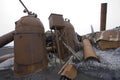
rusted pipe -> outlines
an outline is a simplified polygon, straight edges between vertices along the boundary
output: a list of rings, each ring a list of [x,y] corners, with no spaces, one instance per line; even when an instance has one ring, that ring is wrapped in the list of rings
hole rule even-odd
[[[98,61],[99,61],[99,60],[90,42],[88,39],[84,39],[83,42],[84,53],[84,57],[85,61],[89,60],[90,59],[94,59]]]
[[[15,31],[12,31],[0,37],[0,48],[14,40],[14,35]]]
[[[0,62],[2,62],[10,58],[14,57],[14,54],[6,54],[8,55],[0,56]]]
[[[107,8],[107,3],[102,3],[101,6],[101,12],[100,25],[100,31],[102,31],[106,30],[106,20]]]

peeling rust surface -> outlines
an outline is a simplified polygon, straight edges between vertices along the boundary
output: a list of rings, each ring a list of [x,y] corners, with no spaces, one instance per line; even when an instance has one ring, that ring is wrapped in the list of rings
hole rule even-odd
[[[114,41],[120,41],[120,31],[118,30],[109,30],[107,31],[103,31],[96,36],[96,41],[101,40]]]
[[[87,60],[92,58],[97,60],[98,61],[99,61],[97,56],[89,40],[88,39],[84,39],[83,42],[84,55],[84,59]]]
[[[49,21],[50,29],[55,29],[56,26],[57,29],[61,29],[64,28],[64,22],[63,15],[59,14],[54,14],[52,13],[49,17]]]
[[[100,48],[100,49],[104,50],[105,49],[112,48],[116,48],[120,47],[120,30],[113,30],[115,29],[111,30],[103,31],[101,32],[96,34],[96,41],[98,44]]]
[[[42,24],[39,19],[32,16],[24,16],[26,17],[22,17],[19,21],[16,22],[16,27],[14,39],[14,45],[15,61],[15,75],[21,75],[25,74],[24,75],[35,71],[39,69],[42,69],[47,67],[47,63],[48,63],[47,59],[46,44],[45,39],[44,28]]]
[[[74,50],[76,51],[75,42],[75,41],[77,38],[77,36],[76,36],[74,28],[72,24],[68,21],[64,21],[65,26],[61,31],[62,40],[65,44],[69,46]],[[69,56],[71,54],[68,49],[64,46],[63,47],[64,53],[61,55],[64,57]]]

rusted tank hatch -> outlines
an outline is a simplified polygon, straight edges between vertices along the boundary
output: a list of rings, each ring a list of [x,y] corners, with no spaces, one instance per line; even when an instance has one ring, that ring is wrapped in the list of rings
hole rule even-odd
[[[35,16],[29,15],[27,16],[25,16],[21,18],[21,19],[16,22],[15,34],[14,39],[14,48],[15,58],[14,63],[15,61],[15,67],[14,72],[15,70],[15,75],[19,75],[17,76],[23,75],[34,72],[34,71],[46,68],[47,66],[48,61],[47,60],[47,56],[45,42],[45,37],[43,24],[41,23],[39,19],[34,17]]]

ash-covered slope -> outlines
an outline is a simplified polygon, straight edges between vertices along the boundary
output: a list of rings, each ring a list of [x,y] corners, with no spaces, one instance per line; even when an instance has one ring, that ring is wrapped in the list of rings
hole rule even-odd
[[[85,62],[84,61],[80,62],[77,62],[75,65],[79,73],[76,79],[74,80],[120,80],[120,74],[119,76],[120,72],[120,48],[116,48],[118,49],[111,49],[103,51],[96,49],[95,48],[96,53],[100,60],[100,63],[94,60],[90,60]],[[81,52],[77,54],[81,55],[83,53]]]

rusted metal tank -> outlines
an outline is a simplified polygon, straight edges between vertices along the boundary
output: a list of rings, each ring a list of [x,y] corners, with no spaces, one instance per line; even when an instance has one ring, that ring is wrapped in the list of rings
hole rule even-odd
[[[50,13],[52,14],[49,16],[49,21],[50,29],[56,29],[54,28],[58,29],[56,30],[64,28],[64,22],[63,15],[59,14]]]
[[[48,60],[47,59],[47,55],[45,41],[45,36],[44,29],[43,25],[39,19],[34,17],[35,16],[29,15],[27,16],[25,16],[21,18],[21,19],[16,22],[15,34],[14,39],[14,48],[15,58],[14,60],[15,64],[14,69],[15,67],[14,72],[15,70],[15,76],[18,76],[28,74],[33,72],[37,70],[43,69],[47,67]]]
[[[77,40],[77,36],[74,29],[73,25],[71,24],[69,19],[65,19],[64,23],[65,27],[61,30],[62,35],[61,33],[62,37],[62,39],[65,44],[69,46],[74,50],[76,51],[76,46],[75,41]],[[64,57],[67,56],[71,54],[68,49],[67,50],[64,46],[64,50],[63,48],[64,52],[65,53],[61,55]]]
[[[116,30],[112,29],[114,30],[110,30],[99,32],[101,33],[96,34],[96,41],[100,49],[103,50],[112,48],[116,48],[120,47],[120,31],[118,30]]]
[[[106,30],[106,19],[107,15],[106,17],[107,13],[107,3],[102,3],[101,6],[101,12],[100,25],[100,31],[102,31]]]
[[[99,63],[99,60],[90,42],[89,39],[83,39],[83,45],[84,53],[84,57],[85,61],[90,60],[88,59],[93,59],[98,61]]]
[[[16,31],[12,31],[0,37],[0,48],[14,40],[14,32]]]

